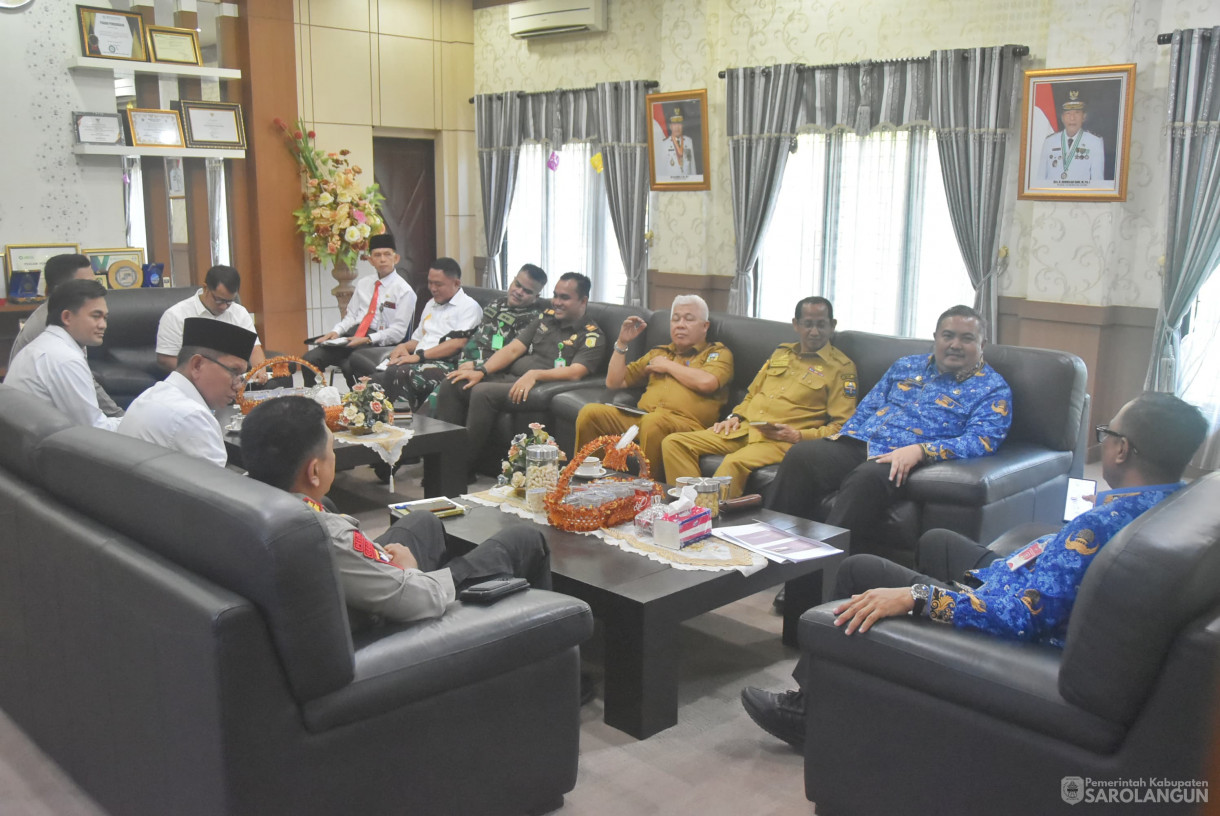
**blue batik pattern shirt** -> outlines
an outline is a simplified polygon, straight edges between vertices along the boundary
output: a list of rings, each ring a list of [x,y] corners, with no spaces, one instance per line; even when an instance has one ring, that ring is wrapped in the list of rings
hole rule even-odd
[[[878,456],[908,445],[920,444],[927,460],[982,457],[994,453],[1006,437],[1011,424],[1012,391],[1003,377],[981,360],[975,368],[959,374],[940,374],[931,355],[912,355],[898,359],[863,399],[852,417],[843,427],[841,434],[868,442],[868,456]]]
[[[1101,548],[1126,525],[1182,487],[1181,483],[1110,490],[1097,495],[1094,508],[1070,521],[1057,533],[1045,535],[1033,543],[1042,545],[1042,552],[1031,561],[1012,569],[1009,562],[1019,558],[1019,554],[994,561],[988,566],[968,573],[983,582],[977,589],[958,592],[932,586],[923,614],[935,620],[1026,641],[1046,642],[1062,647],[1067,630],[1068,620],[1086,570]]]

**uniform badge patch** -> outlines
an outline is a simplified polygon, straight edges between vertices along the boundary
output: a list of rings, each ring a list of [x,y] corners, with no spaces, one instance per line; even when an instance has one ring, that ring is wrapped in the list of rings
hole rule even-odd
[[[585,344],[587,348],[594,348],[597,342],[597,338],[593,336],[587,336],[586,339]]]
[[[854,397],[857,392],[857,386],[855,380],[846,380],[843,386],[845,394],[850,397]]]
[[[713,352],[708,355],[707,360],[710,361],[718,359],[720,353],[716,352]]]

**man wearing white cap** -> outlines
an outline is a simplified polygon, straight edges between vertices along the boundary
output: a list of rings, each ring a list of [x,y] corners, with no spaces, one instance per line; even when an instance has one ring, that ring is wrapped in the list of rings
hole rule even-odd
[[[255,333],[232,324],[200,317],[191,317],[184,321],[177,367],[165,380],[156,384],[141,394],[133,401],[118,428],[118,432],[213,462],[222,467],[227,464],[227,454],[220,425],[213,412],[232,403],[239,389],[257,338]]]

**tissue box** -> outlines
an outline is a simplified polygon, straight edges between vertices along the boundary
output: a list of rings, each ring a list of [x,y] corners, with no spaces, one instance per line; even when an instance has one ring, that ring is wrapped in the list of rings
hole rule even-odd
[[[694,507],[676,514],[667,513],[656,519],[653,524],[653,536],[655,545],[677,550],[710,536],[712,527],[710,510],[702,507]]]

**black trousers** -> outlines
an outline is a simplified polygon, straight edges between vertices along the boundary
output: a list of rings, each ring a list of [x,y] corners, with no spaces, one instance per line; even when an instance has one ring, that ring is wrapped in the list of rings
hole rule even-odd
[[[848,437],[808,440],[795,444],[785,455],[770,493],[769,507],[775,510],[849,529],[852,535],[851,546],[853,552],[866,552],[877,549],[880,528],[887,508],[905,494],[906,486],[897,487],[889,480],[890,465],[867,460],[867,443]],[[825,518],[819,518],[821,503],[826,496],[837,491],[834,506]]]
[[[442,522],[430,513],[412,513],[398,520],[375,541],[379,544],[396,543],[408,548],[415,557],[421,570],[428,572],[446,567],[450,570],[455,586],[459,589],[491,578],[509,576],[525,578],[534,588],[551,589],[550,555],[548,546],[541,532],[524,526],[507,527],[463,555],[454,556],[447,547]]]
[[[984,546],[955,532],[943,529],[933,529],[923,534],[918,542],[916,571],[875,555],[867,554],[849,556],[841,563],[837,575],[834,595],[836,599],[846,599],[874,588],[910,587],[921,583],[952,589],[951,582],[962,580],[967,570],[985,567],[1000,556]],[[802,653],[792,675],[801,687],[807,671],[808,653]]]
[[[354,349],[344,346],[332,346],[318,345],[311,349],[302,358],[324,372],[328,366],[336,366],[340,368],[350,388],[355,382],[355,375],[351,367],[350,357]],[[311,369],[302,368],[303,382],[307,387],[313,385],[317,378]],[[357,327],[354,327],[343,335],[349,337],[354,336]]]
[[[448,380],[442,381],[437,389],[436,418],[453,424],[464,425],[467,430],[468,469],[472,471],[485,453],[485,449],[490,439],[494,422],[509,403],[509,394],[518,377],[506,372],[497,372],[471,388],[465,389],[465,382],[456,384]]]

